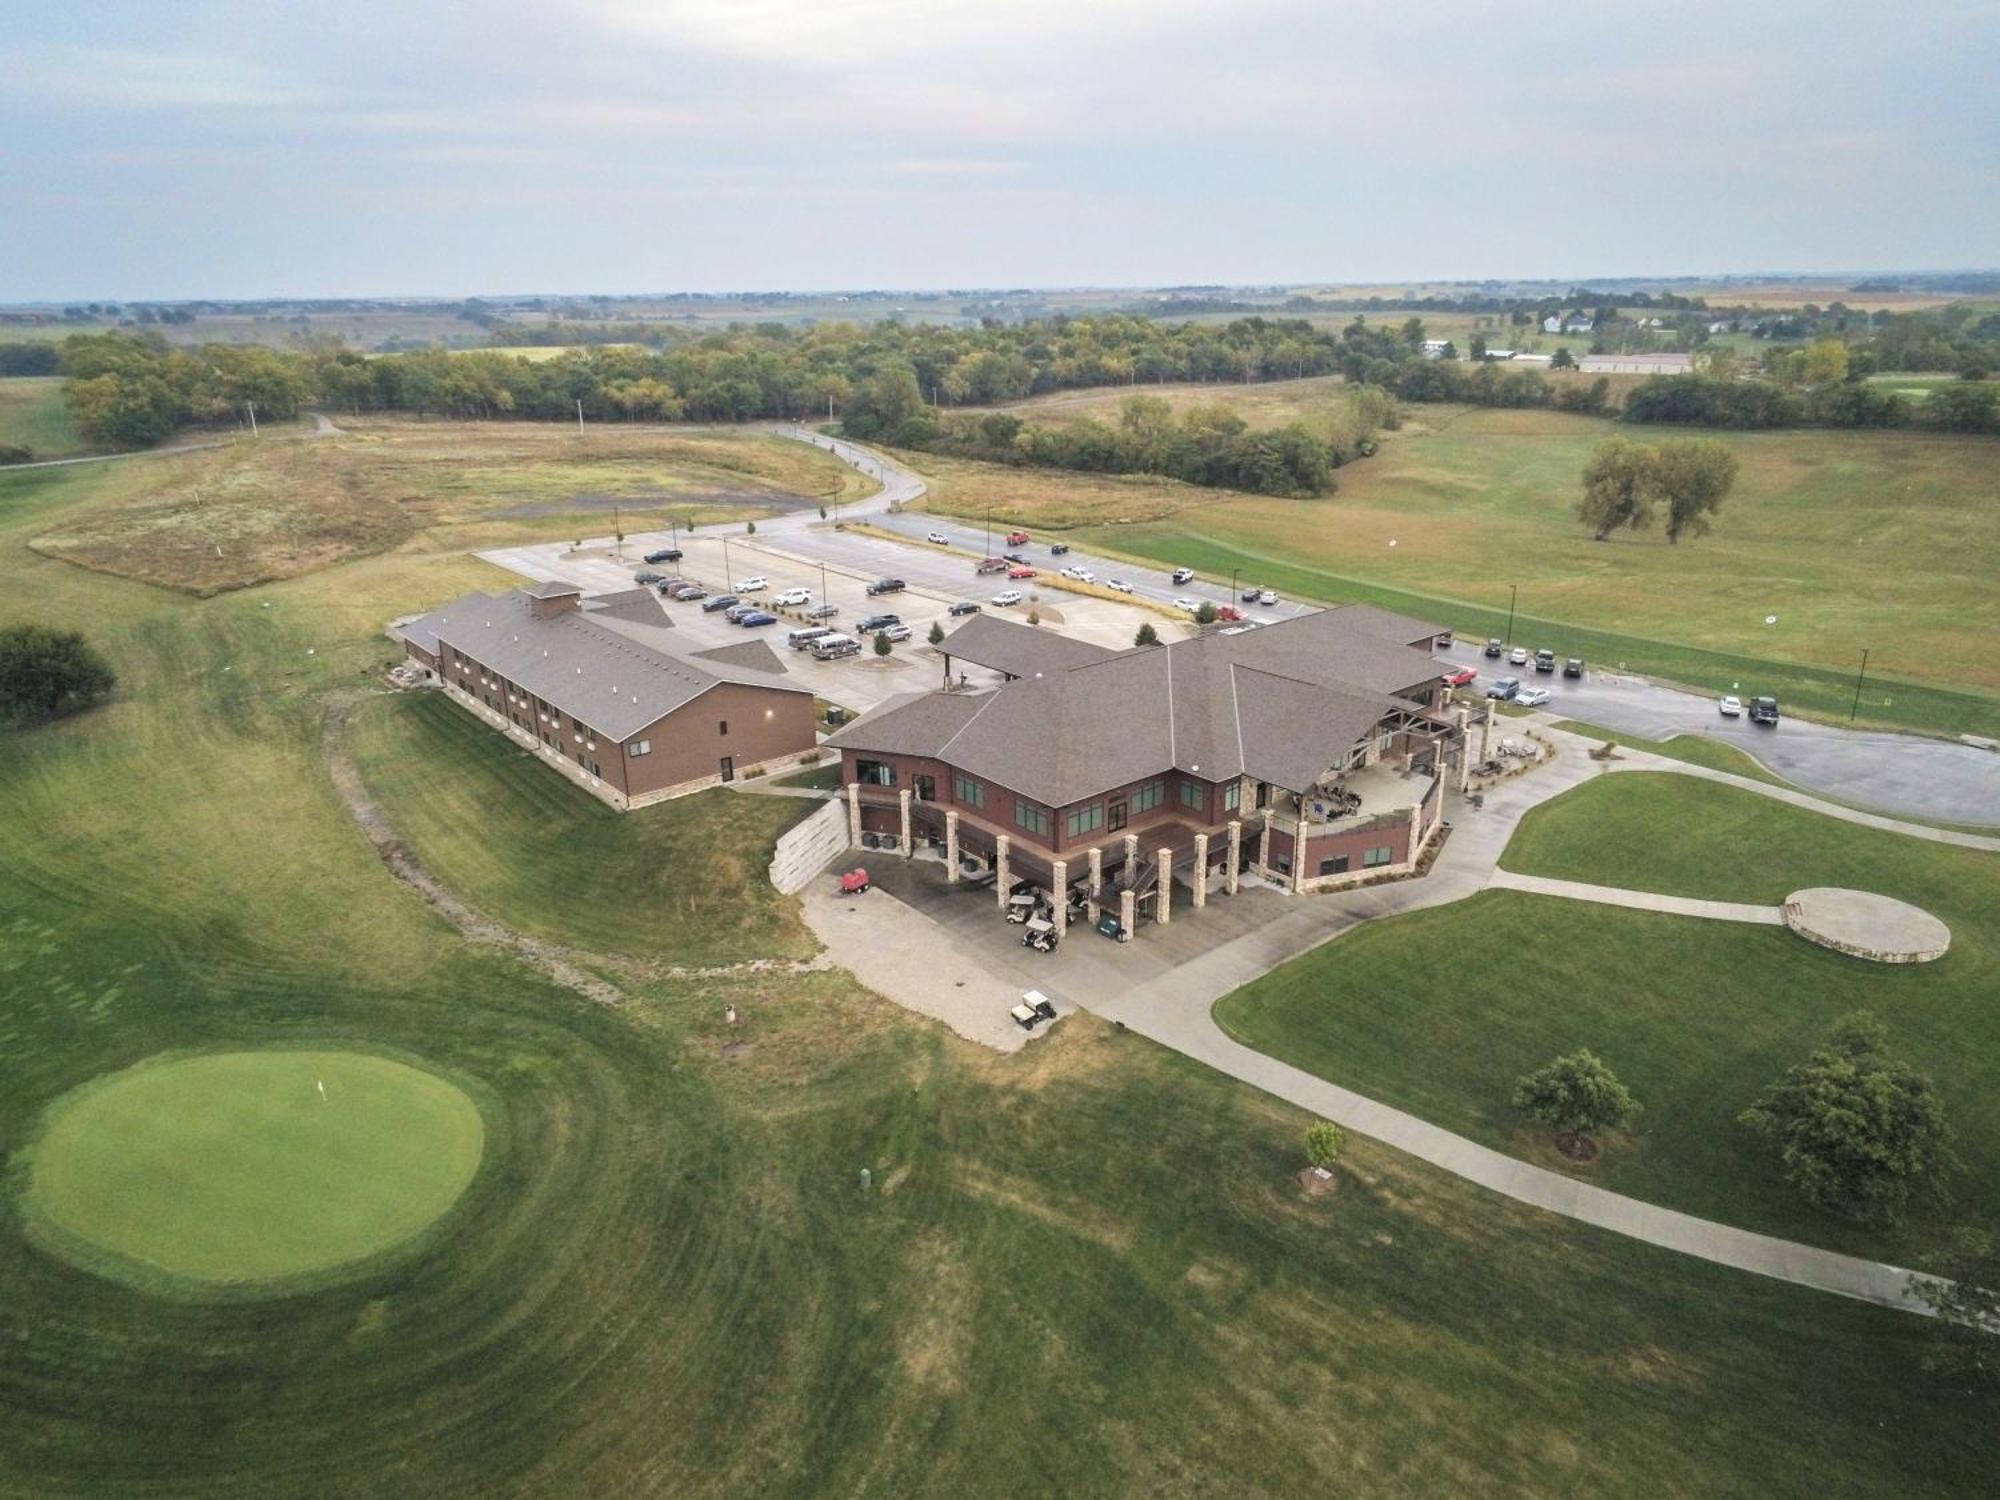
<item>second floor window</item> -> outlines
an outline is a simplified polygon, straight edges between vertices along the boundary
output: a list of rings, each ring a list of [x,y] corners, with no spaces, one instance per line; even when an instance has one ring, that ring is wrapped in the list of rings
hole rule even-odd
[[[1035,835],[1045,837],[1049,829],[1049,815],[1044,809],[1024,801],[1017,801],[1015,811],[1015,820],[1018,826]]]
[[[955,774],[953,781],[953,795],[956,802],[977,808],[983,806],[983,785],[962,775]]]
[[[1206,805],[1206,787],[1199,783],[1184,780],[1180,784],[1180,800],[1183,805],[1195,809],[1203,809]]]
[[[1069,812],[1064,820],[1068,835],[1075,837],[1095,831],[1104,825],[1104,805],[1100,801]]]
[[[1131,805],[1134,812],[1142,812],[1158,806],[1164,801],[1164,779],[1155,779],[1142,785],[1135,790],[1131,798]]]

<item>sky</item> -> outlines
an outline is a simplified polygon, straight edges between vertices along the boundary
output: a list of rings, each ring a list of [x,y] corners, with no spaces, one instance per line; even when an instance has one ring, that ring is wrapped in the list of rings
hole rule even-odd
[[[69,0],[9,7],[0,51],[0,300],[1304,283],[1987,267],[2000,263],[2000,0],[1175,0],[351,0],[312,6],[262,0]]]

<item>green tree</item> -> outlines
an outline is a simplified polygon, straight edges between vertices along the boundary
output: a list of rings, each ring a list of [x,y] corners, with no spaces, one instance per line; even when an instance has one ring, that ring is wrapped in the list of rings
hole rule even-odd
[[[1484,361],[1487,357],[1488,343],[1484,333],[1474,333],[1471,338],[1469,344],[1469,358],[1475,362]]]
[[[934,620],[927,637],[929,644],[935,647],[942,644],[946,637],[945,631],[941,622]]]
[[[1518,1080],[1512,1101],[1515,1108],[1554,1127],[1560,1147],[1572,1155],[1592,1134],[1621,1126],[1638,1108],[1636,1101],[1603,1061],[1585,1048],[1557,1059]]]
[[[1154,625],[1149,621],[1140,625],[1135,636],[1134,643],[1135,647],[1145,647],[1159,644],[1159,635]]]
[[[1550,365],[1551,369],[1573,369],[1577,367],[1575,360],[1566,346],[1558,348],[1551,360]]]
[[[1846,346],[1840,339],[1824,338],[1815,341],[1803,350],[1798,370],[1798,379],[1807,386],[1839,383],[1847,378],[1849,367],[1849,354]]]
[[[1200,625],[1214,624],[1218,616],[1217,606],[1211,601],[1203,600],[1199,605],[1194,616],[1196,623]]]
[[[1345,1145],[1345,1132],[1337,1125],[1327,1120],[1318,1120],[1304,1132],[1304,1143],[1307,1160],[1314,1167],[1329,1169],[1334,1165]]]
[[[1578,505],[1578,516],[1593,529],[1596,540],[1605,540],[1613,530],[1623,527],[1642,529],[1651,523],[1656,489],[1657,449],[1622,438],[1612,438],[1599,445],[1583,472],[1584,494]]]
[[[873,642],[873,652],[879,657],[888,657],[892,651],[892,644],[889,639],[886,630],[876,632]]]
[[[1664,532],[1670,544],[1677,544],[1683,535],[1696,538],[1709,532],[1712,517],[1732,487],[1739,466],[1733,453],[1722,444],[1708,438],[1668,441],[1659,446],[1654,462],[1654,487],[1666,504],[1667,516]]]
[[[1839,1021],[1809,1057],[1767,1088],[1739,1119],[1777,1145],[1782,1173],[1808,1200],[1827,1211],[1862,1223],[1891,1223],[1900,1217],[1917,1189],[1937,1193],[1953,1162],[1942,1104],[1930,1079],[1888,1054],[1886,1028],[1870,1013],[1858,1012]]]
[[[1957,1231],[1926,1274],[1912,1274],[1906,1283],[1905,1296],[1934,1314],[1932,1344],[1924,1362],[1930,1369],[1953,1380],[1990,1386],[2000,1382],[2000,1289],[2000,1237],[1988,1231],[1967,1228]]]
[[[113,670],[80,634],[24,623],[0,630],[0,721],[38,722],[78,712],[103,700],[116,685]]]

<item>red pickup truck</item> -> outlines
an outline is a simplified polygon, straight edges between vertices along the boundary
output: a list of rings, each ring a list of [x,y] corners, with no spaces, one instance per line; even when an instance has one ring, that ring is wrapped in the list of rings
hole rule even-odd
[[[978,562],[975,567],[976,574],[988,574],[1006,571],[1010,565],[1006,559],[989,557]]]
[[[1024,530],[1016,530],[1008,534],[1005,539],[1007,546],[1018,546],[1026,544],[1031,540],[1028,532]]]

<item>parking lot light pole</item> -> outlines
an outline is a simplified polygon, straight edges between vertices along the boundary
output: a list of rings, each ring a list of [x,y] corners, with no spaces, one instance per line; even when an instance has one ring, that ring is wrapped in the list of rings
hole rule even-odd
[[[1858,709],[1859,700],[1862,690],[1869,653],[1869,649],[1863,647],[1853,702],[1850,712],[1850,725],[1854,722]]]
[[[1512,629],[1515,613],[1515,605],[1518,593],[1518,585],[1510,585],[1510,602],[1506,632],[1506,645],[1511,648]]]
[[[730,562],[727,537],[725,533],[722,539],[724,558],[724,572],[723,587],[725,592],[733,585],[733,569]]]

